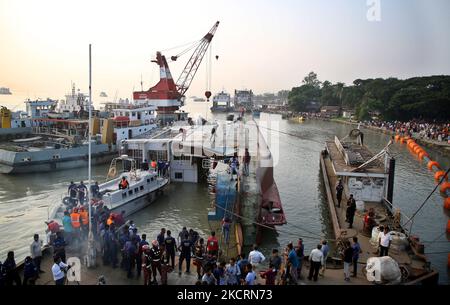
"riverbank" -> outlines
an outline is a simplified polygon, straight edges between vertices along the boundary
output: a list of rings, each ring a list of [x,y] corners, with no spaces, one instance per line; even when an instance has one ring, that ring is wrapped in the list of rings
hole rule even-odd
[[[446,157],[450,157],[450,144],[443,142],[435,141],[431,140],[423,139],[419,137],[415,134],[413,134],[413,139],[420,145],[435,149]],[[390,130],[383,128],[361,124],[362,127],[367,129],[386,134],[395,137],[396,133]],[[327,120],[334,122],[341,123],[349,125],[358,126],[359,123],[338,118],[336,119],[322,119]]]

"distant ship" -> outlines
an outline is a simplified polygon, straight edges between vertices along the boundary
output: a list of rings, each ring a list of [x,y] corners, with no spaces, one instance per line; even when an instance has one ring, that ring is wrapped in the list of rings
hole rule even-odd
[[[12,94],[9,88],[4,87],[0,87],[0,95],[10,95]]]
[[[231,98],[230,94],[225,92],[226,91],[222,91],[214,96],[213,99],[213,106],[211,107],[211,111],[214,112],[229,112],[231,109]]]
[[[244,108],[247,112],[251,111],[253,107],[253,94],[252,90],[235,90],[234,99],[234,104],[236,108],[236,109],[240,109]]]
[[[108,96],[105,92],[101,92],[100,95],[100,97],[108,97]]]

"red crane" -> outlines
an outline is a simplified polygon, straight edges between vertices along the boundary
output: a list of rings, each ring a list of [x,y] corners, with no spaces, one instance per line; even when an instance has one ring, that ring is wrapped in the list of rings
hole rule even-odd
[[[147,91],[139,91],[133,92],[133,97],[135,101],[146,101],[147,103],[158,107],[158,114],[173,114],[183,103],[182,99],[192,82],[219,24],[218,20],[207,34],[199,41],[190,46],[185,50],[176,55],[171,57],[172,61],[176,60],[182,55],[195,48],[194,51],[175,84],[173,79],[165,56],[160,53],[162,52],[157,52],[156,59],[151,61],[158,64],[160,68],[160,81],[154,86]]]
[[[217,21],[209,31],[200,41],[194,52],[190,58],[178,79],[176,83],[177,89],[179,93],[183,96],[190,86],[195,75],[201,63],[203,58],[214,35],[219,25],[219,21]],[[176,60],[177,56],[173,56],[171,60]]]

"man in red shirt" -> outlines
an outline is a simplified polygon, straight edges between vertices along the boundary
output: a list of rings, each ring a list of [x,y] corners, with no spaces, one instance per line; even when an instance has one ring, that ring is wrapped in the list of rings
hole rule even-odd
[[[261,278],[265,279],[265,285],[275,285],[275,281],[277,273],[277,271],[274,267],[273,264],[269,264],[269,269],[266,271],[261,271],[260,274]]]
[[[207,248],[208,254],[212,255],[217,257],[218,253],[219,245],[218,240],[215,236],[215,231],[212,231],[210,236],[207,241]]]

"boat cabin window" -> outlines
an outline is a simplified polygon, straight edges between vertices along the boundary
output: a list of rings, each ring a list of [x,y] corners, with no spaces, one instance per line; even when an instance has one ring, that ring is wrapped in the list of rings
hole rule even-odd
[[[151,180],[152,182],[154,179],[154,177],[152,177]]]
[[[22,159],[23,162],[27,162],[31,161],[31,157],[27,157]]]
[[[128,192],[129,195],[132,195],[133,193],[132,189],[131,191],[130,189]]]
[[[53,155],[53,159],[59,159],[60,157],[60,155],[56,154],[58,155]]]
[[[135,188],[134,191],[136,193],[138,193],[139,189],[137,188]]]
[[[147,179],[147,183],[150,183],[150,179]]]
[[[176,172],[175,175],[175,179],[183,179],[183,174],[180,172]]]
[[[144,190],[144,186],[141,185],[140,188],[140,190]]]
[[[127,194],[128,193],[124,192],[122,194],[122,198],[126,198]]]

